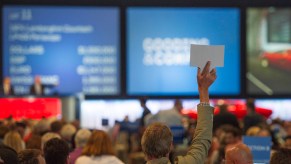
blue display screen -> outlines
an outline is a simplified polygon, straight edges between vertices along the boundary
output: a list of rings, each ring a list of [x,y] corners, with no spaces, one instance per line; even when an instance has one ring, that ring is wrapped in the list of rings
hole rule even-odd
[[[132,7],[127,10],[127,39],[127,94],[132,95],[197,95],[198,93],[196,78],[197,69],[190,66],[190,44],[213,45],[225,45],[225,54],[224,67],[217,68],[217,72],[218,78],[210,89],[210,93],[214,95],[240,95],[240,14],[239,9],[233,8],[146,8]]]
[[[48,86],[52,86],[54,91],[61,95],[73,94],[81,92],[92,95],[115,95],[120,93],[120,84],[119,66],[120,50],[119,9],[116,7],[58,7],[54,6],[50,7],[46,6],[5,6],[3,12],[3,76],[10,76],[16,95],[22,95],[29,94],[29,87],[34,81],[36,75],[40,76],[42,83]]]

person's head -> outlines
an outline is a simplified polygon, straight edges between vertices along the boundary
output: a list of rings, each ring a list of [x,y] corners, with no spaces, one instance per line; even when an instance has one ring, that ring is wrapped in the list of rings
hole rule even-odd
[[[5,77],[3,80],[3,84],[6,85],[10,85],[11,84],[11,80],[10,77]]]
[[[183,106],[181,100],[177,99],[176,99],[174,103],[174,106],[180,113],[183,108]]]
[[[265,128],[261,128],[260,131],[259,130],[256,136],[263,137],[271,136],[271,133],[269,129]]]
[[[247,110],[248,114],[250,112],[255,112],[255,100],[253,99],[247,99],[246,106],[247,106]]]
[[[246,134],[248,136],[257,136],[258,132],[262,129],[261,128],[257,126],[253,126],[249,128],[248,127]]]
[[[229,143],[228,142],[231,140],[233,141],[235,138],[235,134],[232,133],[234,133],[233,128],[235,128],[231,125],[229,124],[225,124],[220,126],[218,126],[220,127],[216,129],[215,134],[215,135],[218,139],[220,143],[221,144],[225,145]]]
[[[34,135],[30,135],[32,136],[27,140],[26,145],[26,149],[36,149],[41,150],[41,136],[33,134]]]
[[[55,133],[60,133],[61,130],[63,126],[62,122],[58,120],[55,121],[50,124],[51,131]]]
[[[219,105],[219,109],[221,113],[228,112],[228,108],[227,104],[221,104],[223,105]]]
[[[5,145],[0,144],[0,156],[2,161],[0,163],[3,164],[1,163],[8,164],[17,164],[19,163],[17,155],[17,152],[13,149]]]
[[[146,103],[147,99],[145,98],[141,98],[139,99],[141,107],[144,107],[142,108],[146,107]]]
[[[19,164],[45,164],[45,159],[42,157],[41,152],[40,150],[36,149],[25,149],[27,150],[22,150],[22,151],[18,153],[18,156]]]
[[[253,164],[253,156],[252,156],[250,148],[246,145],[242,143],[240,143],[226,150],[225,160],[225,164],[231,164],[235,163],[236,164]]]
[[[284,148],[291,149],[291,136],[287,136],[285,139]]]
[[[37,75],[36,75],[34,79],[34,83],[37,84],[41,84],[41,76]]]
[[[273,153],[271,157],[270,164],[285,164],[290,163],[291,159],[291,150],[289,149],[284,148],[280,148],[280,149]]]
[[[56,133],[49,132],[45,134],[41,137],[41,147],[43,150],[45,143],[54,138],[56,138],[61,139],[60,135],[59,135]]]
[[[66,141],[70,141],[72,140],[72,136],[76,133],[76,128],[71,124],[67,124],[63,126],[60,132],[61,135],[63,139],[68,140]]]
[[[152,159],[164,157],[168,157],[172,147],[173,137],[171,130],[165,124],[159,123],[154,123],[147,127],[142,137],[141,143],[142,149],[147,159]]]
[[[87,129],[80,129],[76,134],[75,139],[75,143],[77,148],[82,147],[84,147],[86,144],[91,135],[91,132]]]
[[[34,126],[33,133],[40,135],[41,135],[41,136],[50,131],[50,124],[48,120],[47,119],[43,119],[41,120]]]
[[[15,126],[16,125],[17,132],[18,131],[22,138],[24,137],[24,135],[26,128],[26,124],[23,122],[16,122]]]
[[[69,152],[70,152],[68,144],[64,140],[57,138],[53,138],[45,143],[43,151],[46,163],[47,164],[67,164],[68,162]]]
[[[113,148],[112,143],[107,133],[101,130],[94,130],[91,135],[86,145],[84,146],[82,154],[88,156],[92,156],[109,155],[114,155],[114,152]]]
[[[237,128],[233,127],[229,127],[231,128],[225,130],[225,137],[224,135],[225,139],[224,137],[225,141],[225,144],[235,144],[241,140],[242,134],[241,130]]]
[[[8,146],[12,148],[17,152],[19,152],[24,149],[24,143],[20,135],[17,131],[14,130],[9,132],[5,135],[3,142],[6,146]]]
[[[8,127],[4,125],[0,125],[0,139],[4,139],[4,136],[7,135],[5,134],[9,132],[9,128]]]

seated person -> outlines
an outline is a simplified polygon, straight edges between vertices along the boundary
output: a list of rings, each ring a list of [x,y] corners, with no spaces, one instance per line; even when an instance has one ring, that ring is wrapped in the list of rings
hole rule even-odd
[[[69,162],[69,148],[68,144],[64,140],[57,138],[53,138],[45,143],[43,151],[46,163],[47,164],[68,164]]]
[[[17,164],[19,163],[17,153],[14,149],[10,148],[10,147],[3,144],[0,144],[0,164]]]
[[[213,108],[209,104],[209,96],[208,89],[215,80],[216,78],[216,70],[214,69],[210,70],[210,62],[208,62],[202,72],[199,67],[198,71],[197,76],[199,95],[200,95],[200,103],[198,106],[198,121],[194,136],[191,144],[186,156],[179,156],[175,159],[175,163],[187,164],[188,163],[204,163],[207,157],[208,151],[211,145],[212,136],[213,118]],[[147,128],[143,134],[141,143],[143,152],[144,152],[148,164],[155,163],[170,163],[169,156],[170,152],[173,146],[173,136],[168,126],[164,124],[160,123],[154,123]]]
[[[96,163],[105,164],[122,164],[124,163],[113,154],[115,154],[111,140],[108,134],[105,132],[101,130],[94,130],[91,135],[83,149],[82,154],[76,161],[75,164],[98,164]]]

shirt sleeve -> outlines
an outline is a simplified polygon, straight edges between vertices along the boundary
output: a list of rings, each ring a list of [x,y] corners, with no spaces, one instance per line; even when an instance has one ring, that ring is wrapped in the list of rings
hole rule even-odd
[[[192,163],[191,164],[195,163],[199,164],[203,164],[205,160],[208,155],[208,151],[211,145],[212,138],[213,118],[213,107],[209,106],[198,106],[198,121],[194,136],[190,147],[187,153],[187,155],[183,156],[179,156],[175,159],[175,163],[184,164]]]

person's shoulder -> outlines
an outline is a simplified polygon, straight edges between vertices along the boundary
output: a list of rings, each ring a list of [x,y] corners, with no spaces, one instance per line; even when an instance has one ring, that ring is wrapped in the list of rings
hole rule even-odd
[[[103,155],[100,157],[104,160],[105,158],[107,162],[110,163],[119,164],[123,164],[123,163],[120,159],[113,155]]]
[[[90,159],[90,157],[85,155],[82,155],[77,158],[79,159]]]
[[[70,156],[74,155],[81,154],[82,150],[82,148],[78,148],[74,149],[71,153],[70,151]]]
[[[91,161],[90,157],[83,155],[81,155],[81,156],[77,158],[75,163],[77,164],[88,163],[90,161]]]
[[[163,110],[160,110],[157,114],[156,112],[156,116],[163,117],[163,116],[168,115],[172,112],[171,109],[167,109]]]

